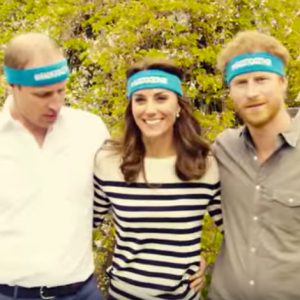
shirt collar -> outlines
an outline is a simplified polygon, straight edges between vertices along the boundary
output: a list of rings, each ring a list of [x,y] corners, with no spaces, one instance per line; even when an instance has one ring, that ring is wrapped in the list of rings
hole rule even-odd
[[[0,113],[0,129],[10,125],[16,125],[16,124],[20,125],[20,123],[14,119],[13,118],[10,111],[10,107],[12,103],[13,99],[13,95],[9,95],[6,99],[2,107],[2,109]],[[61,112],[60,110],[59,116],[55,123],[49,131],[51,131],[57,126],[61,123],[64,118],[65,107],[62,107]]]
[[[288,144],[292,147],[296,147],[299,141],[300,135],[300,110],[295,117],[291,120],[291,123],[288,129],[279,134],[279,138],[282,139]],[[251,144],[253,144],[251,136],[247,126],[243,126],[241,129],[239,136],[245,138],[247,142],[251,142]]]
[[[11,115],[10,110],[10,106],[13,100],[13,96],[11,95],[9,95],[6,99],[2,107],[1,113],[0,116],[0,128],[2,128],[6,126],[6,125],[13,124],[14,122],[14,120]]]
[[[300,110],[294,118],[293,118],[290,126],[286,131],[282,132],[282,136],[283,136],[285,140],[290,146],[295,147],[297,146],[300,138]]]

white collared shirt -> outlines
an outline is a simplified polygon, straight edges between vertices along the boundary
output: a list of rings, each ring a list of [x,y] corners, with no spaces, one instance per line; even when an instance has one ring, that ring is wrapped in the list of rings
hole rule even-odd
[[[47,134],[43,147],[39,147],[33,136],[18,122],[12,119],[7,102],[0,113],[0,283],[5,284],[29,287],[40,286],[54,286],[67,284],[85,280],[94,270],[92,247],[93,184],[92,180],[93,172],[94,155],[109,134],[102,120],[96,115],[83,111],[66,107],[62,109],[60,116],[51,131]]]

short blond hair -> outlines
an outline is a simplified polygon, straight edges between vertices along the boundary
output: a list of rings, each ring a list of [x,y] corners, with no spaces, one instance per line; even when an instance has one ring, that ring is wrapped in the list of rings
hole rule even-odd
[[[59,47],[51,38],[44,34],[40,33],[25,33],[15,37],[7,44],[4,55],[4,65],[16,69],[24,69],[33,59],[37,59],[42,58],[47,61],[48,59],[49,61],[55,56],[64,56],[63,53]]]
[[[222,73],[223,79],[224,77],[227,63],[234,57],[245,53],[262,52],[266,52],[278,57],[282,60],[285,67],[286,67],[290,58],[290,55],[288,51],[282,43],[274,37],[257,31],[251,30],[240,32],[224,47],[218,56],[217,61],[217,66],[218,70]]]

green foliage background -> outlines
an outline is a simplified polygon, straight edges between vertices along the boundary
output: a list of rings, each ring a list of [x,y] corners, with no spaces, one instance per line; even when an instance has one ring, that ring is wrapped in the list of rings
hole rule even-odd
[[[15,34],[31,31],[42,32],[50,35],[64,48],[69,60],[72,72],[67,91],[67,102],[71,106],[91,111],[102,116],[113,135],[120,130],[122,117],[127,102],[125,95],[125,70],[133,62],[145,56],[163,56],[171,58],[178,62],[185,71],[184,91],[193,103],[196,115],[203,127],[206,137],[212,141],[223,129],[236,125],[231,101],[223,87],[221,77],[215,70],[216,57],[223,44],[241,29],[256,29],[273,35],[283,42],[290,52],[292,59],[287,73],[289,81],[288,106],[296,106],[300,87],[298,83],[300,72],[299,50],[300,46],[300,19],[299,0],[167,0],[35,0],[0,0],[0,62],[2,62],[5,45]],[[109,217],[100,230],[95,232],[94,241],[101,241],[101,245],[95,248],[95,258],[101,287],[105,292],[107,279],[104,275],[104,269],[110,262],[110,255],[113,245],[113,229]],[[205,228],[202,246],[209,263],[213,263],[221,243],[221,236],[216,231],[208,216],[205,220]],[[1,69],[0,74],[0,101],[3,102],[7,94],[7,89]]]

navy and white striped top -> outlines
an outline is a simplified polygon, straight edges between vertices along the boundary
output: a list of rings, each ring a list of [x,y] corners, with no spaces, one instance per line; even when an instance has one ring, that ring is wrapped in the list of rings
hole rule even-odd
[[[176,176],[175,167],[176,157],[164,158],[145,158],[145,169],[147,181],[152,184],[159,184],[159,187],[149,187],[140,176],[136,184],[127,184],[124,180],[120,168],[120,158],[111,154],[106,150],[102,150],[97,154],[94,178],[95,195],[94,212],[94,227],[99,226],[108,210],[111,209],[116,232],[116,243],[112,264],[107,271],[110,278],[109,299],[126,300],[159,300],[169,299],[186,300],[199,299],[200,295],[189,288],[189,276],[195,273],[199,268],[200,256],[200,241],[204,214],[208,211],[213,218],[217,226],[222,230],[219,175],[217,165],[214,159],[211,160],[207,174],[199,181],[183,182]]]

